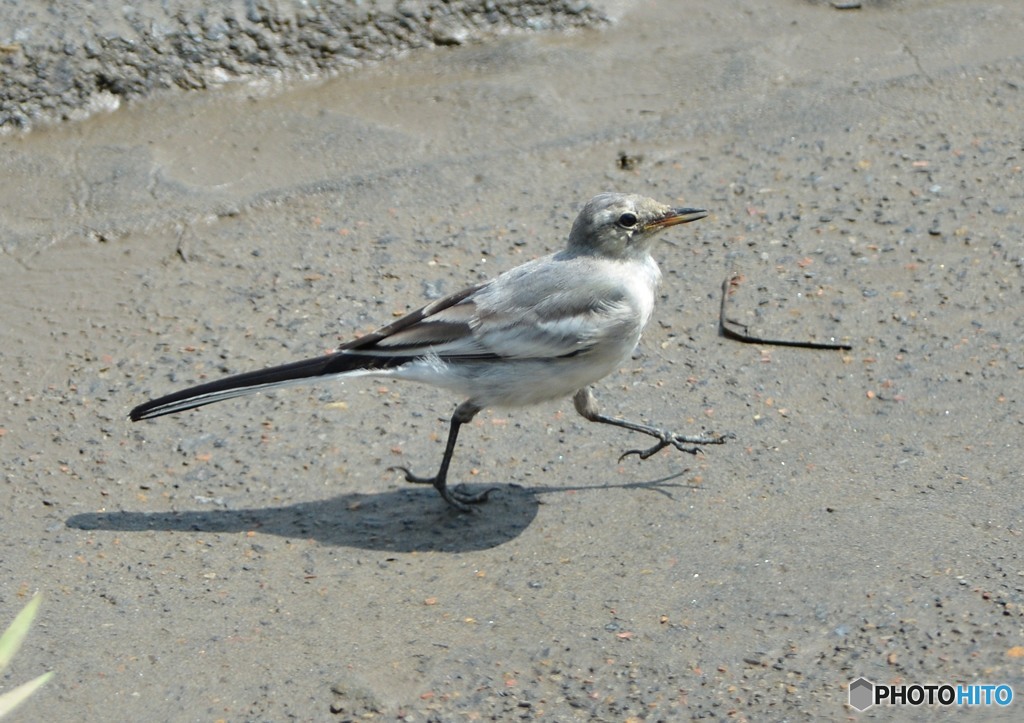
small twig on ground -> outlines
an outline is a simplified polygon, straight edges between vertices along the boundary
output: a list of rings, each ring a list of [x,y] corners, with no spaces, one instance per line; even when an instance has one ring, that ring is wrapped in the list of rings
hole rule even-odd
[[[852,346],[848,344],[777,339],[766,339],[748,334],[746,325],[728,318],[726,311],[727,298],[743,280],[743,276],[737,273],[728,275],[723,282],[719,317],[720,329],[723,336],[740,342],[811,349],[840,350],[851,350]]]

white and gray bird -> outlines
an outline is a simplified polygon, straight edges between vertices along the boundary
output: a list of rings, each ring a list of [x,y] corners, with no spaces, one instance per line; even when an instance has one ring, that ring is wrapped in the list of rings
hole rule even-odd
[[[705,218],[706,210],[671,207],[642,196],[603,192],[589,201],[575,219],[565,250],[520,265],[490,280],[436,300],[380,329],[342,345],[333,354],[223,378],[148,401],[132,409],[128,417],[135,422],[261,391],[325,379],[372,375],[423,382],[454,391],[465,399],[454,411],[440,468],[433,477],[420,477],[399,466],[408,482],[432,485],[451,506],[463,511],[486,499],[491,489],[473,494],[447,484],[447,475],[460,427],[485,408],[527,406],[574,394],[574,407],[586,420],[609,424],[654,437],[658,442],[648,449],[626,451],[645,459],[667,446],[693,453],[699,445],[723,443],[723,435],[686,436],[601,414],[590,386],[621,366],[629,358],[652,314],[661,273],[650,252],[658,233],[668,227]]]

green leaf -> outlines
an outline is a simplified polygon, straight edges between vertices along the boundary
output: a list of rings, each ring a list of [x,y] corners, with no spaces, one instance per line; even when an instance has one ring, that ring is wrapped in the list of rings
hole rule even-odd
[[[41,594],[36,593],[26,606],[22,610],[0,638],[0,672],[5,669],[20,647],[34,619],[41,601]]]
[[[38,592],[21,611],[0,638],[0,671],[6,668],[20,647],[35,617],[42,599]],[[53,675],[51,671],[0,695],[0,719],[5,716],[42,686]]]
[[[30,681],[23,684],[12,690],[0,695],[0,718],[2,718],[19,705],[45,683],[52,675],[54,671],[50,671]]]

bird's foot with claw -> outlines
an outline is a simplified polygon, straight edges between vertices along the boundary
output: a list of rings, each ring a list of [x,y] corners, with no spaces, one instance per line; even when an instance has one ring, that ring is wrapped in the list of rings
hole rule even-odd
[[[445,487],[445,490],[439,490],[442,496],[449,504],[463,512],[469,512],[475,510],[469,506],[479,504],[487,501],[490,493],[496,490],[498,487],[490,487],[475,493],[470,493],[461,484],[451,488]]]
[[[486,502],[490,493],[498,488],[492,487],[476,493],[471,493],[464,489],[463,485],[458,485],[452,488],[448,487],[445,481],[439,481],[437,476],[431,477],[422,477],[414,474],[407,468],[403,466],[388,467],[388,471],[397,471],[402,472],[406,481],[415,484],[428,484],[434,487],[448,504],[462,512],[469,512],[473,511],[472,505]]]
[[[692,454],[702,453],[701,446],[713,444],[724,444],[727,439],[736,438],[733,433],[718,435],[684,436],[662,430],[658,443],[646,449],[633,449],[625,451],[619,458],[619,462],[631,455],[636,455],[642,460],[649,458],[663,449],[671,446],[680,451]]]

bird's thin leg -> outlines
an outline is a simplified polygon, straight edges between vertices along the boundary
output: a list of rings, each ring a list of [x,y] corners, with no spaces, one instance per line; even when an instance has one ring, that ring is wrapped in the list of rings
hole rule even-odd
[[[419,484],[430,484],[436,489],[445,501],[460,511],[467,512],[472,509],[468,505],[484,502],[494,487],[472,495],[457,488],[447,488],[447,474],[456,443],[460,427],[474,418],[481,408],[471,401],[466,401],[457,407],[451,419],[449,432],[445,450],[438,473],[432,477],[423,477],[415,475],[405,466],[395,466],[388,469],[402,471],[407,482]]]
[[[612,425],[651,436],[660,440],[650,448],[628,450],[620,456],[619,461],[630,455],[636,454],[640,459],[646,459],[668,446],[672,446],[681,451],[696,454],[701,445],[716,444],[723,444],[730,435],[686,436],[638,423],[607,416],[599,412],[597,402],[590,388],[586,387],[577,391],[573,399],[575,408],[579,414],[589,421]]]

